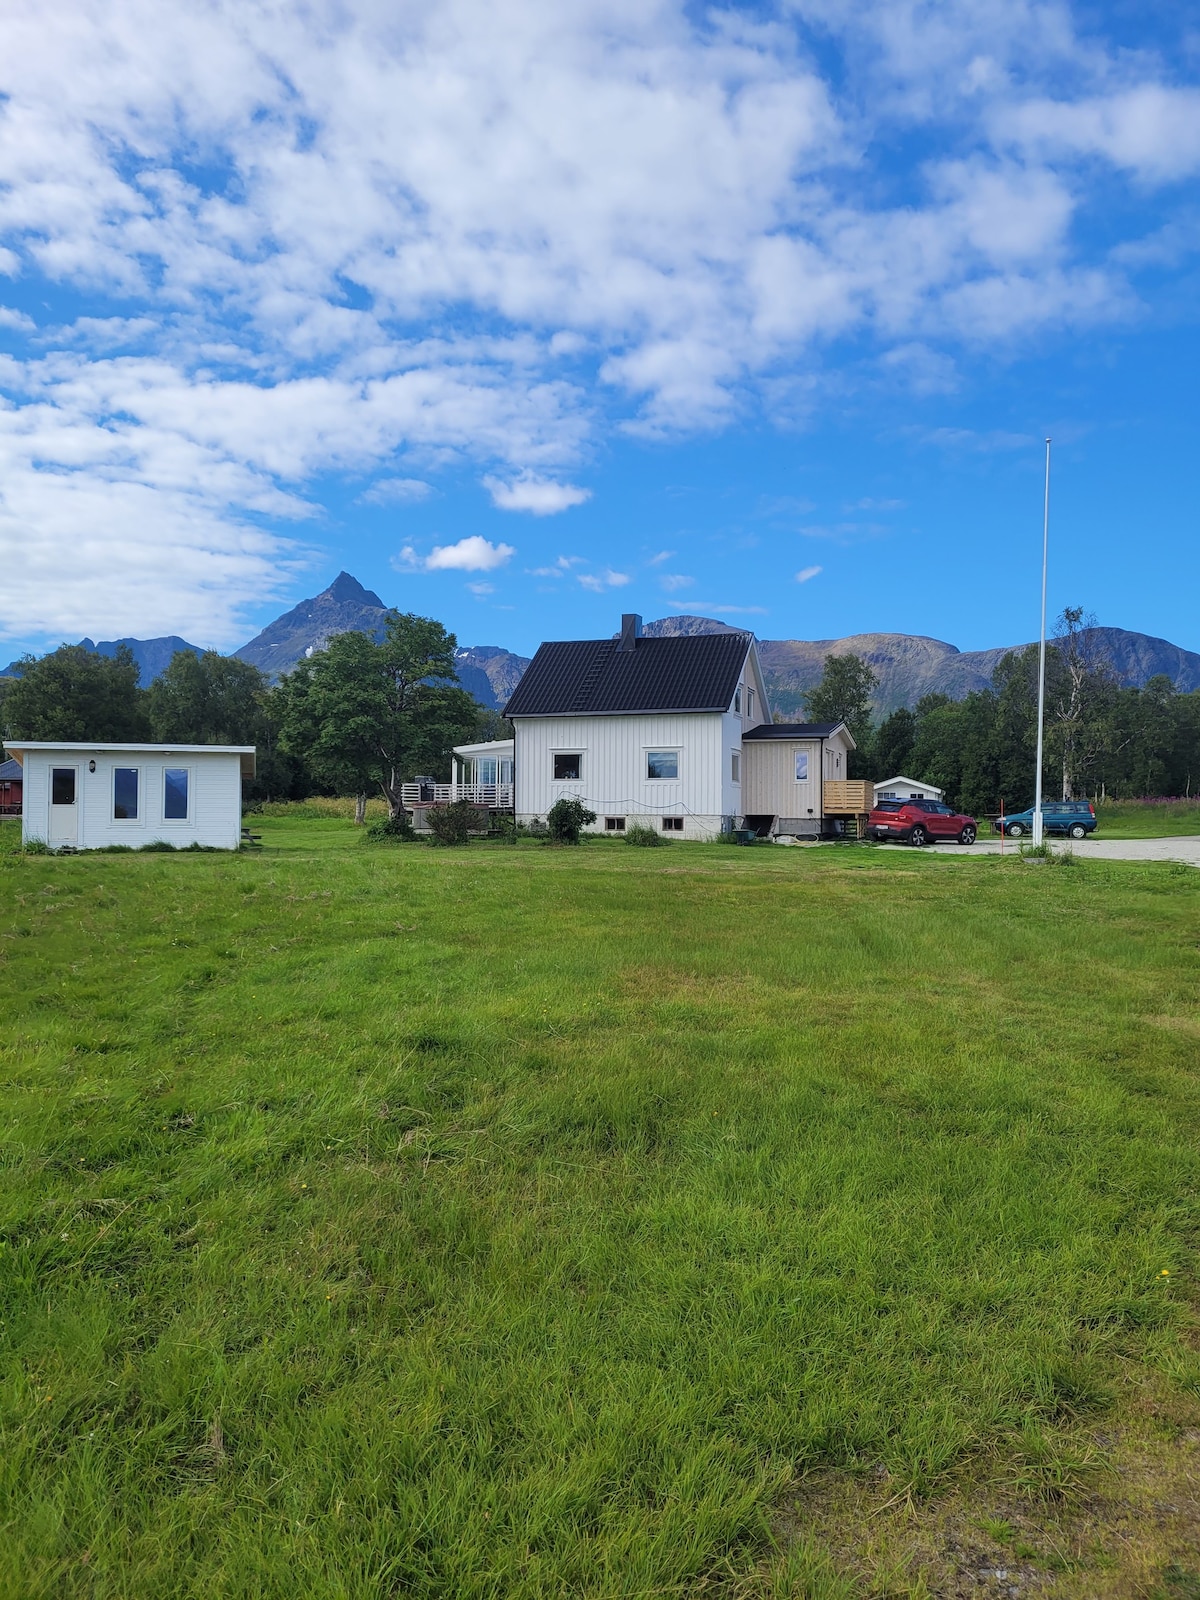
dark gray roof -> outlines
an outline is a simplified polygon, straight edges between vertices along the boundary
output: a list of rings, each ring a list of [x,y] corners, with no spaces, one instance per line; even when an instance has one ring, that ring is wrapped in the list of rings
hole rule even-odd
[[[14,780],[23,778],[23,768],[17,760],[11,758],[0,762],[0,780]]]
[[[831,737],[837,730],[845,727],[844,721],[820,723],[776,723],[759,725],[742,733],[743,743],[750,740],[793,739],[815,739]]]
[[[622,652],[614,639],[542,643],[505,708],[506,717],[671,712],[725,711],[730,707],[751,640],[749,633],[733,632],[723,634],[661,638],[639,637],[634,648]]]

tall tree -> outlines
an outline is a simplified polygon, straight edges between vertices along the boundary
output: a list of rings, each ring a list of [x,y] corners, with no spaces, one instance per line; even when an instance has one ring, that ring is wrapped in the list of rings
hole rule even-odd
[[[877,778],[882,779],[909,774],[917,731],[917,719],[913,711],[902,706],[884,720],[876,732],[874,752]]]
[[[1056,621],[1052,646],[1047,653],[1046,733],[1048,746],[1060,770],[1062,799],[1070,799],[1093,778],[1099,758],[1112,738],[1113,696],[1117,686],[1110,658],[1102,646],[1094,615],[1085,615],[1082,607],[1066,607]]]
[[[845,722],[858,748],[852,753],[849,771],[853,776],[869,770],[871,764],[872,716],[872,695],[878,683],[877,676],[867,662],[853,654],[831,655],[825,657],[821,681],[804,695],[806,715],[813,722]]]
[[[262,699],[267,686],[265,677],[255,666],[210,650],[199,656],[189,651],[176,652],[167,667],[147,692],[147,707],[154,736],[158,741],[203,744],[257,744],[263,713]]]
[[[401,783],[423,771],[445,770],[450,746],[475,736],[481,708],[454,680],[455,637],[435,620],[393,611],[387,615],[385,636],[378,644],[367,634],[352,632],[335,635],[326,648],[301,662],[282,686],[286,699],[281,739],[286,748],[304,756],[315,778],[341,794],[364,795],[373,789],[382,794],[394,818],[402,809]]]
[[[35,740],[138,742],[150,737],[143,692],[138,688],[139,668],[128,646],[120,645],[112,657],[102,656],[79,645],[65,645],[39,659],[30,655],[21,659],[21,676],[8,689],[3,703],[10,737]]]

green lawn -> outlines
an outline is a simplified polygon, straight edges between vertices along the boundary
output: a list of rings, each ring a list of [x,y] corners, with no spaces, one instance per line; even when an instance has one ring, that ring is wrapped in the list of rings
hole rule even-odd
[[[1132,801],[1097,804],[1100,836],[1112,838],[1150,838],[1200,835],[1200,801],[1165,804]]]
[[[840,849],[392,847],[365,847],[347,822],[266,817],[261,854],[0,858],[0,1076],[0,1595],[27,1597],[485,1597],[851,1594],[823,1572],[820,1525],[780,1519],[804,1473],[829,1469],[935,1499],[990,1461],[1071,1474],[1069,1443],[1141,1384],[1187,1399],[1200,1388],[1193,1295],[1200,1162],[1198,878],[1189,868],[1092,862],[1063,866]]]

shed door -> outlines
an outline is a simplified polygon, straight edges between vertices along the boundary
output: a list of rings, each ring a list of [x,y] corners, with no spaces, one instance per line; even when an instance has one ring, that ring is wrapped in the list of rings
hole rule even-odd
[[[78,769],[74,767],[63,767],[56,766],[51,769],[49,841],[50,845],[78,844],[78,812],[77,789]]]

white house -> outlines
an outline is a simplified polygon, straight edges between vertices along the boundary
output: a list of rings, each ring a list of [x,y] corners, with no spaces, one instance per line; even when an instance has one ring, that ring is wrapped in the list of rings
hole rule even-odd
[[[898,776],[875,784],[874,789],[875,800],[891,800],[930,799],[941,801],[943,797],[943,789],[902,776]]]
[[[115,844],[137,846],[156,841],[237,849],[241,838],[242,780],[255,774],[255,747],[10,741],[6,747],[23,768],[23,841],[42,840],[54,848],[89,849]]]
[[[745,823],[765,833],[820,833],[826,816],[821,780],[825,771],[845,777],[845,760],[854,743],[843,725],[774,725],[753,634],[733,632],[666,638],[643,638],[639,616],[625,615],[618,638],[542,643],[504,710],[514,726],[514,809],[520,822],[544,817],[557,799],[577,797],[598,815],[594,830],[620,834],[639,822],[683,838],[710,839],[723,829]]]

